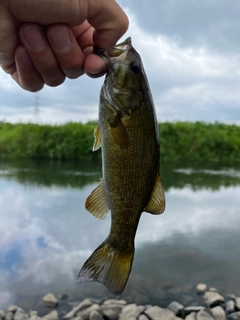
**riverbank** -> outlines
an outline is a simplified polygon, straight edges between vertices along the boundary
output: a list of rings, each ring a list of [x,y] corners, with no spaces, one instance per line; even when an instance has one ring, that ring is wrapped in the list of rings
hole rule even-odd
[[[216,288],[210,288],[205,284],[198,284],[196,288],[196,292],[202,303],[193,305],[185,306],[176,301],[172,301],[165,309],[160,306],[128,304],[127,301],[119,299],[106,299],[101,301],[97,301],[93,299],[85,299],[80,302],[69,302],[67,307],[59,312],[58,309],[62,302],[57,300],[57,298],[51,293],[45,295],[42,299],[41,304],[45,306],[46,310],[44,314],[39,316],[37,311],[31,310],[27,312],[20,308],[21,306],[10,305],[7,310],[0,310],[0,319],[5,320],[41,320],[39,319],[54,320],[62,319],[65,320],[125,320],[159,320],[163,319],[170,320],[179,320],[183,319],[190,320],[236,320],[240,319],[240,297],[230,294],[224,297]],[[63,295],[60,299],[68,299],[67,295]]]
[[[69,123],[62,125],[40,125],[28,123],[29,124],[13,124],[0,122],[0,158],[15,159],[48,159],[69,160],[92,159],[101,158],[101,151],[92,152],[93,139],[93,132],[98,122],[90,122],[85,124],[79,123]],[[204,162],[208,161],[221,162],[227,161],[232,162],[239,161],[240,147],[240,126],[217,123],[210,124],[199,122],[192,123],[186,122],[180,122],[174,123],[167,122],[163,123],[159,123],[159,128],[161,147],[161,159],[164,161],[193,161]]]

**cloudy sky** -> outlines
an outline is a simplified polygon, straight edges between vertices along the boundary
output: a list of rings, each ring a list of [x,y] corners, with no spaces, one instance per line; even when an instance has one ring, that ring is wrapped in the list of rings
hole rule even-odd
[[[131,36],[135,47],[142,57],[151,88],[159,121],[217,121],[231,123],[240,123],[240,2],[231,0],[200,0],[161,0],[138,0],[137,6],[135,1],[119,0],[120,4],[128,14],[130,22],[130,29],[124,37]],[[103,79],[90,79],[86,75],[76,80],[69,80],[59,87],[55,88],[46,87],[37,94],[25,92],[16,85],[11,78],[0,71],[0,120],[29,122],[52,123],[60,123],[68,121],[80,121],[84,122],[97,118],[99,92]]]

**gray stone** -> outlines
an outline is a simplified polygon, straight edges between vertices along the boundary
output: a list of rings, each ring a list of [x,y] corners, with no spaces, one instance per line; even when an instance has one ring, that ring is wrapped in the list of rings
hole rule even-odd
[[[0,319],[3,319],[5,315],[4,310],[0,309]]]
[[[208,307],[212,307],[222,304],[220,303],[224,303],[224,297],[217,292],[212,292],[208,291],[206,292],[205,292],[203,296],[205,301],[208,306]]]
[[[214,320],[212,316],[207,312],[203,310],[202,310],[198,312],[196,316],[196,320]]]
[[[198,294],[204,294],[207,290],[207,285],[202,283],[199,283],[196,288]]]
[[[68,294],[64,293],[62,294],[58,294],[58,298],[61,300],[65,300],[68,299]]]
[[[28,316],[25,311],[21,308],[18,308],[14,316],[14,320],[24,320],[28,318]]]
[[[226,310],[227,314],[233,313],[235,310],[235,304],[233,300],[230,300],[226,302]]]
[[[235,301],[235,305],[238,311],[239,309],[240,311],[240,297],[237,297]]]
[[[223,308],[221,306],[217,306],[212,308],[211,307],[210,311],[212,315],[215,320],[226,320],[225,312]]]
[[[91,303],[90,299],[85,299],[75,307],[62,318],[65,319],[70,319],[74,317],[75,317],[75,316],[78,312],[87,308],[91,306],[92,305],[92,301]]]
[[[72,320],[82,320],[84,319],[80,316],[75,316],[77,317],[72,318]]]
[[[58,314],[57,310],[54,310],[52,311],[43,317],[46,319],[49,320],[58,320],[59,316],[58,318]]]
[[[231,294],[227,295],[227,297],[228,298],[235,301],[236,300],[236,296],[234,294]]]
[[[14,316],[13,312],[7,312],[5,316],[5,320],[13,320]]]
[[[19,306],[14,305],[11,305],[8,307],[8,311],[11,312],[15,313],[17,311],[18,307]]]
[[[149,320],[149,319],[146,315],[142,314],[141,314],[138,319],[139,320]]]
[[[145,314],[152,320],[160,320],[158,319],[165,320],[174,320],[175,318],[175,314],[171,311],[169,309],[165,309],[157,306],[154,306],[144,311]]]
[[[209,290],[211,292],[219,292],[219,290],[213,287],[210,287]]]
[[[111,320],[115,320],[118,319],[119,315],[121,312],[123,308],[124,307],[120,304],[105,304],[101,306],[102,311],[104,316],[105,316]]]
[[[143,306],[138,306],[135,304],[129,304],[125,306],[124,306],[121,313],[120,312],[119,320],[126,320],[133,319],[137,319],[140,314],[145,310],[145,307]]]
[[[228,316],[228,318],[230,320],[240,320],[240,311],[232,313]]]
[[[102,311],[99,305],[97,304],[93,304],[90,306],[89,307],[77,312],[77,316],[80,316],[84,319],[82,320],[87,320],[89,316],[89,315],[93,310],[98,311],[101,315],[102,313]]]
[[[42,303],[47,307],[56,307],[58,305],[58,301],[55,296],[51,293],[47,293],[42,299]]]
[[[117,305],[121,305],[123,306],[127,304],[127,303],[126,301],[121,299],[122,300],[114,299],[109,299],[105,301],[104,301],[103,305],[107,305],[112,304]]]
[[[206,310],[206,308],[202,306],[187,306],[189,307],[185,307],[183,312],[185,313],[183,314],[189,314],[193,312],[197,313],[197,312]]]
[[[89,320],[103,320],[103,317],[102,316],[98,311],[94,310],[90,312],[89,316]]]
[[[27,319],[30,320],[38,320],[41,318],[37,316],[39,315],[32,315]]]
[[[29,316],[33,316],[38,314],[38,312],[34,310],[30,310],[29,312]]]
[[[184,308],[184,306],[178,302],[176,301],[174,301],[170,303],[167,308],[170,310],[177,316],[181,315]]]
[[[197,313],[196,312],[192,312],[186,316],[185,320],[196,320],[196,317]]]

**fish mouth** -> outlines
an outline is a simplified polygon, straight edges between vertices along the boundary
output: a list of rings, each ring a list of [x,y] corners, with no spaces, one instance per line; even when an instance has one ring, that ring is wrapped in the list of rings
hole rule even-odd
[[[95,54],[106,60],[113,58],[113,59],[116,58],[116,59],[121,56],[124,52],[129,51],[132,47],[132,42],[131,37],[128,37],[126,40],[114,46],[110,46],[106,48],[100,48],[96,46],[94,46],[94,54]]]

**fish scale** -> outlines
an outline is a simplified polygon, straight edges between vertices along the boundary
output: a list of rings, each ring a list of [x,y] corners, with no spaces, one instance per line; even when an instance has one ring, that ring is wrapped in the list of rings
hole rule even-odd
[[[108,237],[93,253],[84,264],[78,275],[78,282],[97,281],[106,285],[111,292],[117,296],[122,293],[126,284],[131,270],[134,253],[134,240],[140,218],[143,211],[155,214],[161,214],[165,208],[165,198],[161,182],[160,173],[159,133],[151,94],[140,56],[133,47],[130,37],[122,43],[105,49],[100,49],[96,52],[105,60],[108,69],[104,83],[101,90],[99,110],[99,124],[94,133],[95,137],[94,150],[101,146],[102,150],[103,170],[103,179],[86,200],[86,209],[98,218],[103,219],[109,210],[111,211],[111,228]]]

